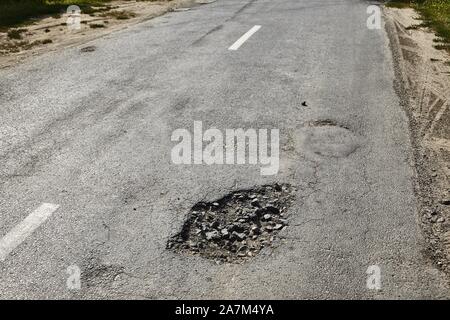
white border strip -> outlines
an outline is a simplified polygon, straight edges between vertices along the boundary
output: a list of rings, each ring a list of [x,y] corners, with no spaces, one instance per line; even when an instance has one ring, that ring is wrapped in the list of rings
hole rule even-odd
[[[261,27],[260,25],[256,25],[253,27],[242,36],[232,45],[227,49],[230,50],[234,50],[232,51],[238,50],[241,45],[250,38],[253,34],[257,32]]]
[[[7,234],[0,240],[0,261],[4,261],[10,253],[26,239],[30,235],[43,223],[59,208],[59,205],[48,203],[44,203],[34,211],[21,222],[16,226]]]

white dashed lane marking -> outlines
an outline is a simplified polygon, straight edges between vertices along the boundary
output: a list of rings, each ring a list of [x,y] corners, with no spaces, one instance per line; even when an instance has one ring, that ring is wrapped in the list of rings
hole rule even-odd
[[[262,27],[260,25],[256,25],[253,27],[248,31],[233,44],[227,49],[230,50],[234,51],[236,50],[255,33]]]
[[[42,224],[59,208],[59,205],[48,203],[44,203],[35,210],[0,240],[0,261],[4,261],[11,252],[18,246],[29,236]]]

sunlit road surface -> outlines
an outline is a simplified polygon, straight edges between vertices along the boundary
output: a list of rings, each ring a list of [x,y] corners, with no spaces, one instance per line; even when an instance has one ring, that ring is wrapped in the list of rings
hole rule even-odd
[[[394,71],[386,30],[366,28],[368,2],[344,0],[323,1],[285,0],[220,0],[185,11],[173,12],[85,44],[36,57],[19,66],[0,71],[0,298],[159,298],[252,298],[257,299],[344,298],[432,298],[449,297],[443,276],[423,254],[424,244],[417,221],[417,204],[414,194],[407,119],[393,88]],[[298,188],[293,206],[289,208],[289,225],[274,245],[242,264],[218,263],[198,256],[182,255],[165,249],[168,238],[180,231],[189,209],[198,201],[213,201],[232,191],[276,182],[288,183]],[[215,127],[224,131],[229,128],[278,128],[280,133],[280,167],[277,175],[261,176],[259,165],[177,165],[171,161],[172,132],[182,127],[192,132],[194,121],[202,121],[204,129]],[[380,270],[381,291],[367,283],[370,270]],[[84,46],[95,46],[95,52],[80,52]],[[77,269],[82,277],[76,282]]]

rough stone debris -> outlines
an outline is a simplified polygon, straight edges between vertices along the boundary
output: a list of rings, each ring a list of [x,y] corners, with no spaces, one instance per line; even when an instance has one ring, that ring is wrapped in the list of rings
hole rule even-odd
[[[293,202],[296,189],[289,184],[277,184],[271,185],[265,185],[249,190],[242,190],[233,192],[218,200],[209,203],[203,202],[197,203],[191,210],[180,232],[169,239],[167,243],[167,249],[180,253],[199,255],[217,262],[243,262],[258,254],[265,247],[270,247],[279,232],[288,226],[287,210]]]

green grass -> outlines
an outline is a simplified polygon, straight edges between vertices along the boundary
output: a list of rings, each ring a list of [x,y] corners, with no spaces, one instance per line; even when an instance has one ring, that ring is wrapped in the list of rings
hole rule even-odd
[[[436,46],[436,48],[441,49],[450,50],[450,0],[398,0],[394,1],[389,1],[386,6],[393,7],[411,7],[417,10],[421,14],[424,21],[420,26],[430,27],[436,31],[436,34],[441,41]]]
[[[37,18],[49,15],[59,15],[62,13],[66,12],[68,5],[78,5],[81,9],[83,13],[92,13],[96,11],[109,9],[105,4],[111,0],[0,0],[0,30],[6,30],[11,27],[16,27],[30,22],[31,18]]]
[[[390,1],[386,3],[387,8],[388,7],[397,8],[407,8],[411,6],[409,2],[411,1]]]

